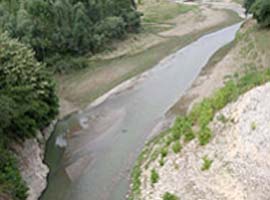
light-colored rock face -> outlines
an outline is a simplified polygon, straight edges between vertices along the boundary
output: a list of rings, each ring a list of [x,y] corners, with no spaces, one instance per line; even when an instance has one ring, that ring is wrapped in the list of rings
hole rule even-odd
[[[254,89],[244,95],[236,102],[229,105],[217,114],[215,119],[211,124],[211,127],[215,136],[211,142],[205,146],[201,147],[193,141],[186,145],[180,154],[169,154],[166,162],[164,166],[160,168],[158,162],[153,163],[148,170],[143,172],[142,181],[142,200],[161,200],[164,193],[169,192],[173,193],[182,199],[187,200],[270,200],[270,83],[265,85]],[[150,172],[152,168],[158,169],[160,177],[159,181],[152,187],[150,181]],[[202,171],[201,168],[203,164],[202,157],[206,156],[214,162],[208,171]],[[225,116],[229,121],[225,123],[220,122],[217,118],[221,114]]]
[[[50,136],[57,121],[53,121],[50,126],[49,126],[41,132],[38,132],[37,139],[29,139],[25,141],[22,145],[16,144],[13,145],[18,160],[18,164],[21,175],[23,179],[26,183],[29,189],[28,192],[28,196],[27,200],[37,200],[45,189],[47,185],[47,177],[49,170],[47,166],[43,162],[45,147],[46,142]]]
[[[40,146],[39,142],[35,139],[29,139],[24,142],[23,146],[18,148],[19,152],[19,165],[22,177],[25,181],[29,189],[28,193],[29,195],[27,199],[28,200],[37,200],[43,191],[46,187],[47,183],[46,178],[49,171],[48,167],[43,163],[43,150]]]

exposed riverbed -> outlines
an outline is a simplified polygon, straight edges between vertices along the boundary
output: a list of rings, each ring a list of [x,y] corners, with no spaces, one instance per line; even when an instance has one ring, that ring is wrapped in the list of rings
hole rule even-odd
[[[122,86],[128,85],[130,87],[122,87],[120,91],[115,90],[112,94],[108,96],[94,106],[90,106],[86,109],[59,122],[53,135],[47,145],[46,160],[51,170],[48,187],[41,200],[120,200],[125,199],[129,185],[129,175],[137,156],[147,140],[150,136],[151,131],[155,126],[164,116],[166,112],[184,93],[189,87],[213,54],[219,49],[233,40],[241,24],[238,24],[205,36],[194,42],[165,59],[151,70],[129,81],[129,84],[125,83]]]

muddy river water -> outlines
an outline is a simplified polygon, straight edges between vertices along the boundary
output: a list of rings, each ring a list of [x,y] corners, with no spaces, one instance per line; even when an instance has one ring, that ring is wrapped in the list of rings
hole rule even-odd
[[[49,166],[51,170],[48,180],[48,187],[41,198],[41,200],[123,200],[128,192],[129,182],[129,176],[136,158],[140,152],[150,135],[151,131],[155,126],[164,116],[166,112],[181,96],[189,87],[213,54],[219,49],[233,40],[241,24],[237,24],[221,30],[204,36],[161,61],[159,64],[147,72],[135,78],[128,83],[124,83],[123,86],[128,85],[128,87],[115,92],[99,104],[93,105],[59,122],[58,123],[52,136],[48,142],[45,161]]]

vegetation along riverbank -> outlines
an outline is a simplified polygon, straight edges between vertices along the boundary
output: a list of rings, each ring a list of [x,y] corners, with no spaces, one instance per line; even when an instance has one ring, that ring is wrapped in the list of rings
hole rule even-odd
[[[21,1],[0,1],[0,8],[0,158],[0,200],[36,200],[46,186],[46,177],[49,169],[42,163],[45,143],[57,118],[61,118],[88,105],[94,100],[122,82],[152,67],[165,57],[195,40],[207,33],[214,31],[241,21],[238,14],[230,8],[230,1],[218,2],[209,1],[187,4],[165,0],[143,0],[139,1],[127,0],[82,1],[64,0],[25,0]],[[265,68],[265,76],[258,70],[249,71],[252,66],[265,66],[269,63],[268,48],[268,29],[263,27],[269,27],[267,11],[269,4],[263,0],[257,0],[254,4],[252,0],[244,2],[248,12],[252,12],[261,26],[252,21],[247,22],[239,33],[236,42],[224,53],[218,54],[222,62],[213,61],[210,74],[219,74],[220,85],[223,79],[222,75],[235,70],[231,68],[224,68],[224,73],[220,73],[218,64],[228,62],[225,58],[230,56],[233,63],[240,67],[239,76],[232,76],[218,95],[204,101],[193,109],[194,115],[188,114],[177,121],[174,127],[183,126],[191,132],[184,136],[186,142],[198,136],[198,141],[203,145],[208,142],[214,135],[208,126],[215,113],[227,103],[254,86],[265,82],[268,78],[268,72]],[[142,193],[142,179],[148,180],[147,176],[141,178],[142,171],[141,167],[145,160],[144,156],[133,172],[133,198]],[[182,133],[175,136],[167,146],[162,147],[161,152],[162,158],[159,162],[164,165],[171,145],[174,152],[180,152],[183,144],[179,142]],[[159,182],[159,168],[151,169],[152,186]],[[215,162],[210,157],[204,158],[206,172]],[[175,198],[169,191],[163,197],[167,199]],[[197,82],[202,87],[207,87],[207,81]],[[162,138],[168,138],[172,131],[167,131]],[[213,107],[217,100],[220,106]],[[155,149],[152,142],[149,147]],[[178,105],[173,110],[177,113]],[[193,130],[196,123],[198,130]],[[217,75],[213,75],[213,83]],[[197,90],[195,85],[191,90]],[[253,130],[257,124],[252,124]],[[239,62],[236,58],[242,58]],[[254,81],[251,77],[257,77]],[[155,139],[160,143],[161,139]],[[147,150],[147,154],[153,151]]]
[[[259,148],[258,141],[267,141],[269,131],[263,119],[269,115],[262,111],[270,106],[263,103],[267,96],[269,84],[263,85],[269,81],[269,33],[267,18],[258,14],[268,9],[269,1],[245,1],[246,8],[252,13],[257,12],[254,18],[259,20],[247,20],[239,31],[235,41],[218,51],[187,92],[170,110],[169,115],[179,115],[172,127],[159,135],[149,142],[141,154],[133,171],[130,199],[195,199],[203,197],[205,199],[268,199],[267,190],[261,189],[256,186],[263,184],[257,177],[257,169],[261,166],[267,165],[267,161],[258,159],[265,154],[261,150],[249,152],[242,151],[243,148]],[[257,135],[263,126],[266,134]],[[251,133],[253,142],[248,142]],[[267,168],[262,168],[263,173],[267,173]],[[247,164],[249,162],[255,163],[252,167]],[[252,91],[246,92],[255,87]],[[254,135],[250,132],[254,131]]]

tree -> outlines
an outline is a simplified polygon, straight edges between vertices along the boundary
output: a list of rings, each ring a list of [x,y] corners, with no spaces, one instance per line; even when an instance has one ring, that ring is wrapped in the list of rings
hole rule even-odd
[[[13,0],[11,5],[7,1],[0,1],[0,28],[7,31],[11,37],[17,38],[24,43],[31,46],[36,51],[36,57],[39,61],[43,61],[56,54],[67,55],[82,55],[86,53],[94,54],[105,49],[111,40],[123,38],[127,32],[138,32],[140,25],[140,20],[141,14],[136,11],[136,5],[134,0],[71,0],[31,0],[17,1]],[[100,33],[101,29],[104,32]]]
[[[251,12],[252,12],[254,17],[258,22],[260,24],[265,27],[269,27],[270,25],[270,1],[268,0],[256,0],[256,1],[251,8]]]
[[[1,33],[0,37],[0,106],[1,104],[0,115],[1,120],[0,129],[1,137],[13,138],[21,140],[25,138],[35,136],[36,131],[45,127],[53,120],[58,113],[58,99],[55,93],[55,85],[53,81],[45,70],[45,66],[42,64],[36,61],[33,51],[24,45],[15,40],[8,37],[7,33]]]
[[[246,14],[250,13],[250,10],[253,4],[254,4],[256,0],[245,0],[244,3],[244,7],[246,10]]]

